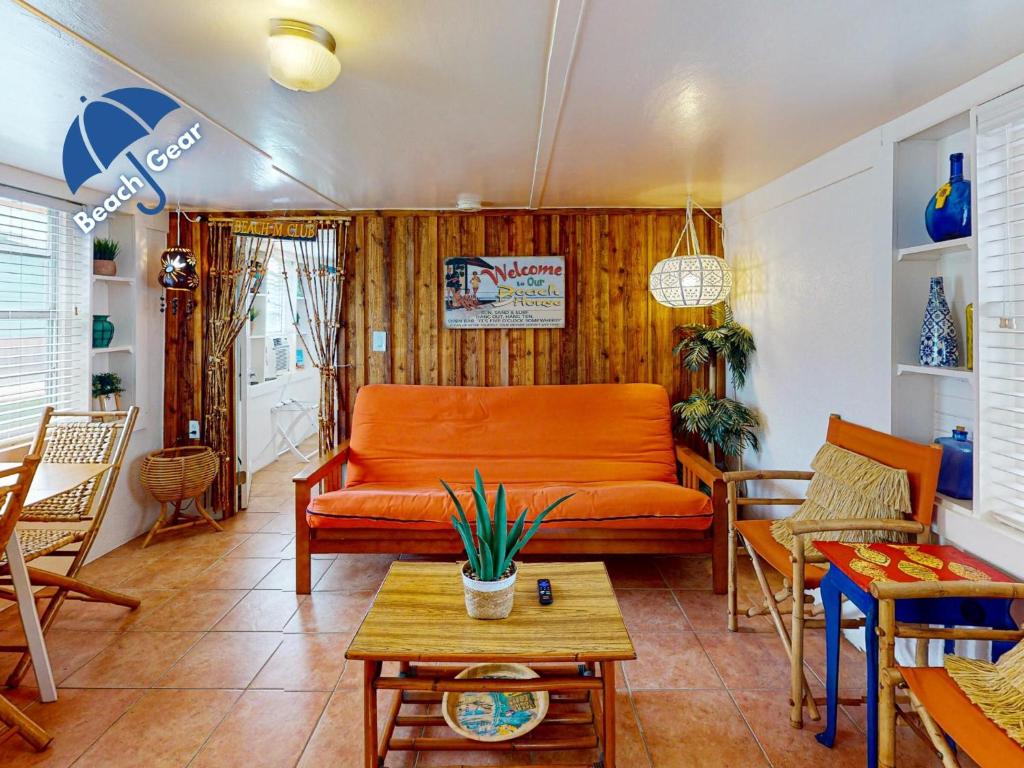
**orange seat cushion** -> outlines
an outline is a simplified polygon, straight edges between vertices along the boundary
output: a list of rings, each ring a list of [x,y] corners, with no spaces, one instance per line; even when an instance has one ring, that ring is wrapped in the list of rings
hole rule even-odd
[[[989,719],[966,695],[944,668],[901,668],[899,668],[910,688],[937,723],[956,743],[960,749],[966,753],[983,768],[1011,768],[1024,766],[1024,749]]]
[[[706,530],[712,523],[711,500],[705,495],[672,483],[653,481],[603,481],[605,482],[506,484],[510,521],[527,507],[530,521],[548,505],[567,493],[575,495],[545,518],[545,526],[568,528],[585,527]],[[440,484],[365,483],[315,497],[306,516],[312,528],[378,528],[451,529],[450,517],[455,514],[454,506]],[[475,507],[470,487],[464,483],[454,487],[469,518],[474,519]],[[488,486],[489,503],[493,506],[495,486]]]
[[[735,523],[736,528],[742,537],[748,548],[755,552],[776,570],[784,575],[788,576],[792,575],[792,564],[790,560],[790,552],[775,540],[771,533],[772,520],[742,520]],[[817,588],[827,570],[809,563],[805,567],[805,587],[809,589]]]

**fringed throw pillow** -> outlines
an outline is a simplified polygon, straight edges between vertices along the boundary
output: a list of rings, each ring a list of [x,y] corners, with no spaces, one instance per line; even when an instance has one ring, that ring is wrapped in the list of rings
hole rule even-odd
[[[816,473],[809,484],[806,500],[788,520],[821,520],[844,519],[894,520],[904,519],[911,512],[908,474],[905,470],[892,468],[856,453],[826,443],[818,452],[811,464]],[[907,538],[905,534],[880,531],[837,531],[810,534],[805,536],[806,553],[816,555],[817,551],[810,542],[814,539],[854,543],[885,542],[905,542]],[[788,549],[792,546],[792,536],[785,520],[778,520],[772,526],[771,533],[776,540]]]
[[[945,669],[972,702],[990,719],[1018,743],[1024,746],[1024,641],[1004,654],[996,664],[949,655],[945,657]]]

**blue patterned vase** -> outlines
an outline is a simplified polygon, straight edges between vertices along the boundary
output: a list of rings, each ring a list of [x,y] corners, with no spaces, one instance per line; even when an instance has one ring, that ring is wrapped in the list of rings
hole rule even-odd
[[[932,277],[930,283],[930,293],[922,325],[919,352],[920,365],[944,367],[955,367],[959,365],[960,356],[957,336],[950,309],[945,297],[942,277]]]
[[[963,153],[950,154],[950,177],[948,182],[938,189],[929,202],[925,214],[926,229],[933,241],[938,242],[965,237],[971,235],[971,183],[963,178]]]

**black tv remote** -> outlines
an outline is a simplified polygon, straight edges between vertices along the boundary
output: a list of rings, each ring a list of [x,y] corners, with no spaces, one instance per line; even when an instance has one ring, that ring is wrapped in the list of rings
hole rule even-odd
[[[549,605],[553,602],[553,598],[550,581],[547,579],[538,579],[537,584],[538,595],[539,603],[542,605]]]

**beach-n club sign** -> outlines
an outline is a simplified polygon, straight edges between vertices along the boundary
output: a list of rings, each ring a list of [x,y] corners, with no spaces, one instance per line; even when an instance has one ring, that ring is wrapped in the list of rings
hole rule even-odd
[[[63,172],[70,191],[74,194],[89,179],[107,169],[123,154],[140,174],[121,174],[119,187],[104,200],[102,205],[75,214],[73,218],[83,232],[87,233],[148,185],[159,197],[153,208],[137,202],[138,211],[155,216],[165,208],[166,194],[151,174],[162,172],[191,148],[202,138],[198,121],[169,145],[146,150],[143,164],[130,148],[138,140],[149,135],[166,115],[181,106],[163,93],[147,88],[133,87],[110,91],[89,102],[81,96],[85,107],[72,123],[65,138],[63,149]]]

